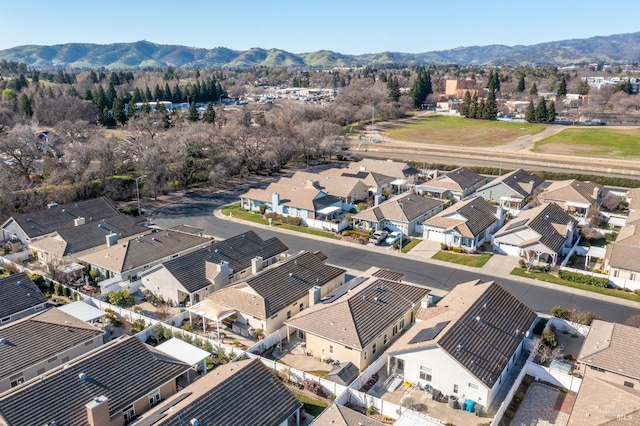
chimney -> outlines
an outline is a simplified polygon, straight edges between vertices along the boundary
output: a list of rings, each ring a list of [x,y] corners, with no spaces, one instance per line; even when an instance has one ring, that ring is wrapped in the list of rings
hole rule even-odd
[[[108,398],[105,396],[101,396],[93,399],[92,401],[85,405],[87,412],[88,424],[91,426],[111,426],[109,411],[109,407]]]
[[[110,247],[117,244],[118,240],[118,234],[114,233],[115,232],[111,232],[105,236],[106,239],[106,243],[107,247]]]
[[[597,200],[600,192],[600,188],[597,186],[595,186],[593,192],[593,198]]]
[[[214,287],[216,290],[224,286],[228,285],[231,281],[229,277],[230,271],[228,262],[224,261],[220,263],[215,263],[210,261],[206,261],[205,266],[205,277],[210,281],[214,283]]]
[[[317,183],[312,180],[307,180],[305,185],[305,189],[317,189],[316,184]]]
[[[259,272],[263,269],[263,258],[260,256],[254,257],[256,258],[251,259],[251,264],[252,274],[255,274]]]
[[[86,222],[84,217],[78,217],[74,219],[74,226],[77,226],[84,225]]]
[[[374,205],[375,207],[379,206],[381,199],[382,196],[378,194],[374,196]]]
[[[504,217],[504,212],[502,206],[498,205],[496,210],[496,214],[498,221],[498,226],[502,226],[503,225]]]
[[[272,210],[276,211],[276,207],[280,205],[280,197],[279,193],[273,193],[272,196]]]
[[[309,306],[314,306],[314,305],[319,303],[321,299],[321,287],[316,285],[309,289]]]
[[[359,169],[361,172],[366,172],[366,166],[360,166]]]

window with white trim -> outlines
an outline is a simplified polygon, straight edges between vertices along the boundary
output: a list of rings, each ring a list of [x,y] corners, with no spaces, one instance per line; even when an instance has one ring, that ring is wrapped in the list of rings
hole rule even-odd
[[[386,345],[388,341],[388,336],[385,332],[383,339],[383,345]]]
[[[135,409],[133,405],[131,405],[123,409],[124,420],[126,424],[127,423],[131,421],[135,418]]]
[[[472,389],[478,390],[479,389],[479,385],[472,383],[468,383],[468,387]]]
[[[398,330],[398,326],[396,323],[393,327],[392,336],[395,336],[397,334]]]
[[[149,406],[150,408],[154,406],[160,402],[161,400],[161,395],[159,389],[155,389],[155,390],[149,393],[148,396],[149,402]]]
[[[24,376],[21,374],[20,374],[10,378],[10,387],[12,388],[24,383]]]
[[[372,354],[375,354],[377,350],[377,343],[374,343],[372,347]]]
[[[329,353],[333,354],[333,345],[330,345],[329,348]]]
[[[432,369],[427,367],[421,366],[420,369],[420,376],[419,374],[420,380],[430,382],[432,381]]]
[[[458,393],[458,386],[459,385],[455,384],[453,386],[453,393],[456,394]]]

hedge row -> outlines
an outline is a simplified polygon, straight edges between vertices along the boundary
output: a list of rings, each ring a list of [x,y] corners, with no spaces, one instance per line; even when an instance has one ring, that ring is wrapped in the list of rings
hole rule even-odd
[[[558,273],[559,278],[569,281],[579,283],[590,285],[597,287],[604,288],[608,287],[608,279],[581,274],[563,270],[560,270]]]
[[[303,220],[299,217],[284,216],[273,212],[269,212],[264,215],[264,218],[267,220],[271,218],[273,222],[277,222],[296,226],[300,226]]]

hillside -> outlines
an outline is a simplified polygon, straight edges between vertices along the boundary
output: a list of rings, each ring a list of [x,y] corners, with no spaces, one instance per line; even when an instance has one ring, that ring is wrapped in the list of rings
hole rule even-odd
[[[520,45],[515,46],[497,45],[461,47],[447,50],[419,53],[386,52],[360,55],[347,55],[327,50],[296,54],[277,49],[252,48],[246,51],[238,51],[222,47],[210,49],[173,45],[162,45],[144,41],[103,45],[80,43],[72,43],[50,46],[29,45],[0,50],[0,59],[22,62],[31,67],[46,68],[61,66],[76,68],[134,68],[174,66],[179,67],[245,67],[249,66],[322,67],[371,65],[390,63],[422,64],[499,65],[513,66],[535,64],[561,65],[596,62],[627,63],[640,60],[640,32],[635,33],[557,41],[526,46]]]

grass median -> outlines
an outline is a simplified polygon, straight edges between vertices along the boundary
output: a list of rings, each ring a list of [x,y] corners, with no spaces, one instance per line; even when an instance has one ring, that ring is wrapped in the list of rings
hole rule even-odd
[[[533,271],[529,272],[522,268],[518,267],[512,270],[511,275],[543,281],[568,287],[575,288],[595,293],[602,294],[632,301],[640,302],[640,296],[632,292],[629,292],[612,288],[602,288],[586,284],[564,280],[556,276],[546,272]]]
[[[433,259],[468,266],[473,267],[480,268],[485,265],[492,256],[491,254],[487,253],[474,255],[472,254],[463,254],[440,250],[431,258]]]
[[[247,211],[240,209],[240,204],[237,203],[226,207],[221,210],[223,215],[230,216],[258,224],[269,225],[268,220],[264,219],[261,214]],[[332,233],[312,228],[307,227],[291,225],[274,222],[270,225],[275,228],[290,230],[307,234],[319,236],[331,239],[340,239],[340,237]]]

